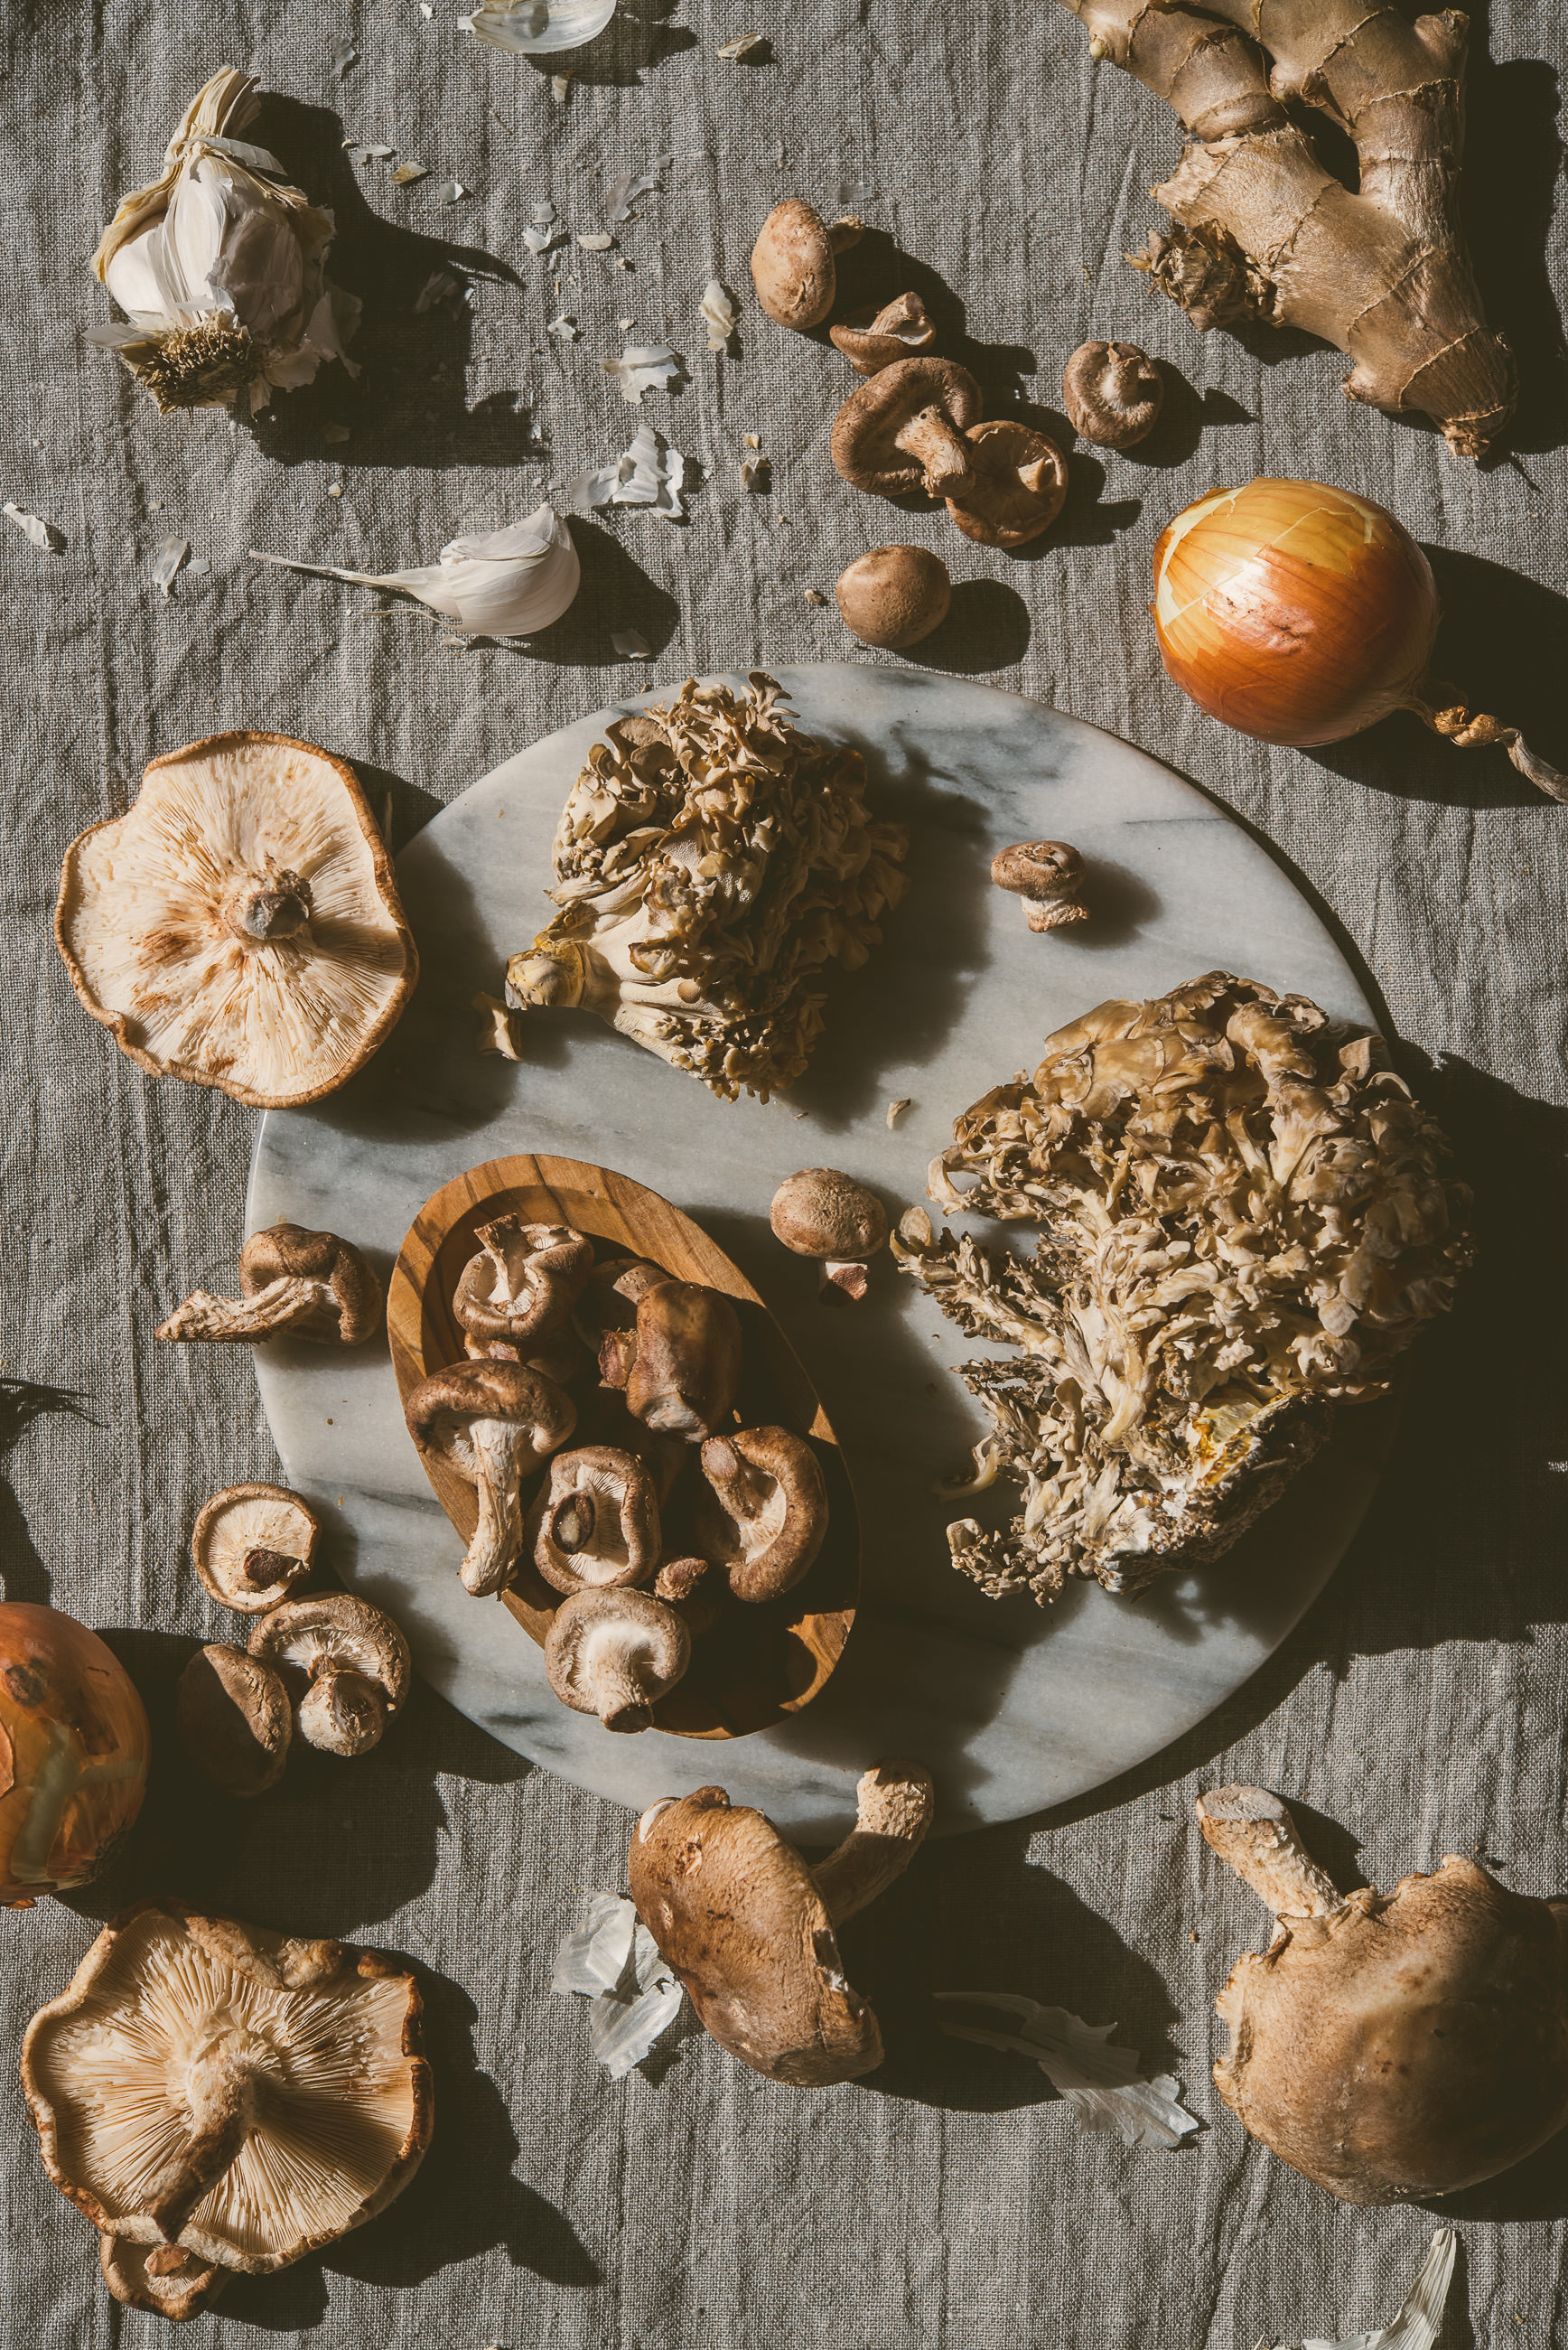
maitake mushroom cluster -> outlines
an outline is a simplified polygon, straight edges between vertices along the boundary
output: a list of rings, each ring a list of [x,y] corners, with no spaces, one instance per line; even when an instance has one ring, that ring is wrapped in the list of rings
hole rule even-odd
[[[995,1088],[965,1112],[930,1174],[931,1195],[948,1208],[1034,1222],[1042,1231],[1032,1257],[993,1263],[971,1237],[936,1236],[923,1210],[908,1211],[892,1244],[899,1263],[964,1330],[1019,1350],[962,1367],[992,1420],[968,1492],[980,1492],[1005,1470],[1023,1482],[1023,1510],[997,1533],[964,1517],[948,1528],[955,1565],[992,1596],[1024,1590],[1047,1602],[1072,1573],[1096,1576],[1109,1591],[1135,1592],[1163,1569],[1219,1556],[1324,1440],[1334,1406],[1386,1394],[1395,1359],[1427,1318],[1445,1307],[1471,1252],[1463,1225],[1469,1193],[1442,1177],[1443,1139],[1386,1064],[1381,1038],[1295,997],[1216,972],[1149,1003],[1108,1002],[1050,1037],[1036,1072]]]
[[[506,1000],[516,1008],[584,1006],[728,1100],[747,1090],[765,1100],[801,1076],[824,1022],[823,967],[836,960],[853,969],[880,942],[879,917],[904,894],[905,828],[872,818],[865,802],[865,766],[858,753],[818,742],[792,724],[774,679],[754,671],[744,694],[689,681],[671,702],[615,722],[594,749],[566,805],[553,847],[557,915],[507,967]]]

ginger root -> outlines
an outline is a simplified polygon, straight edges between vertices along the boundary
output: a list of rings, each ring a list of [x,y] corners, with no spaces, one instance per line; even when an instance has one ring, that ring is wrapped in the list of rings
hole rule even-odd
[[[1148,0],[1064,0],[1091,34],[1091,53],[1122,67],[1171,104],[1189,137],[1179,170],[1152,193],[1178,225],[1131,259],[1203,328],[1250,317],[1294,327],[1330,340],[1355,360],[1345,391],[1390,413],[1425,412],[1460,454],[1477,458],[1510,420],[1517,396],[1514,359],[1505,338],[1486,325],[1458,217],[1468,18],[1452,9],[1412,22],[1379,0],[1206,0],[1202,10]],[[1347,192],[1319,161],[1309,138],[1285,110],[1291,101],[1316,108],[1352,139],[1359,161],[1359,192]]]

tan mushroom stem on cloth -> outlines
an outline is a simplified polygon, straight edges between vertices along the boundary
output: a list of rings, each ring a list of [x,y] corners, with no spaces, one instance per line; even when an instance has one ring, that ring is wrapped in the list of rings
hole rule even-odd
[[[644,1584],[653,1575],[659,1557],[660,1533],[657,1493],[648,1469],[633,1454],[607,1446],[585,1446],[552,1456],[548,1476],[530,1512],[525,1538],[527,1552],[545,1582],[560,1592]]]
[[[382,1295],[380,1283],[358,1248],[335,1234],[283,1222],[254,1233],[243,1246],[239,1263],[241,1295],[237,1300],[200,1290],[188,1296],[156,1331],[160,1340],[258,1344],[282,1333],[324,1344],[354,1346],[369,1340],[381,1325]]]
[[[576,1408],[562,1388],[529,1366],[495,1359],[462,1363],[429,1375],[405,1398],[405,1418],[420,1452],[440,1458],[477,1492],[478,1522],[460,1572],[465,1587],[474,1596],[491,1596],[503,1588],[517,1564],[524,1543],[521,1482],[571,1436]]]
[[[337,1089],[370,1056],[396,1023],[418,977],[417,951],[402,913],[390,859],[351,768],[322,750],[284,736],[236,733],[206,739],[152,762],[133,806],[81,835],[65,857],[54,928],[77,994],[140,1067],[219,1088],[253,1107],[298,1106]]]
[[[713,1786],[653,1806],[639,1820],[628,1858],[631,1898],[661,1954],[683,1983],[707,2032],[731,2053],[773,2081],[814,2086],[857,2077],[879,2065],[884,2053],[877,2016],[845,1978],[834,1930],[900,1874],[919,1847],[931,1819],[934,1801],[930,1776],[918,1765],[886,1761],[863,1775],[857,1788],[857,1825],[815,1871],[759,1811],[732,1806],[722,1790]]]
[[[604,1728],[614,1732],[635,1733],[652,1726],[652,1705],[683,1677],[690,1660],[690,1635],[680,1614],[659,1599],[635,1587],[587,1587],[571,1593],[557,1608],[544,1647],[546,1672],[556,1695],[576,1711],[597,1715]]]
[[[593,1243],[567,1226],[528,1222],[508,1214],[475,1228],[480,1248],[459,1275],[452,1312],[463,1329],[480,1340],[516,1344],[544,1338],[563,1327],[594,1266]]]
[[[152,1898],[128,1909],[99,1936],[64,1994],[36,2013],[23,2042],[22,2078],[49,2177],[116,2245],[178,2246],[197,2262],[256,2274],[283,2268],[370,2219],[407,2186],[430,2140],[432,2098],[416,1981],[385,1959],[331,1942],[293,1939],[200,1914],[174,1899]],[[134,2263],[115,2253],[127,2284],[135,2287]]]
[[[383,1610],[350,1594],[334,1593],[282,1604],[254,1625],[248,1645],[250,1656],[276,1671],[294,1700],[294,1727],[307,1744],[347,1758],[370,1751],[405,1701],[412,1675],[409,1645],[400,1627]]]
[[[1530,2154],[1568,2122],[1568,1903],[1517,1896],[1472,1860],[1449,1856],[1435,1874],[1406,1876],[1389,1897],[1364,1887],[1344,1898],[1307,1855],[1287,1808],[1268,1791],[1246,1786],[1217,1789],[1197,1799],[1204,1837],[1276,1912],[1276,1931],[1267,1953],[1241,1957],[1215,2003],[1232,2037],[1213,2074],[1221,2095],[1250,2132],[1282,2159],[1349,2204],[1369,2205],[1443,2196],[1492,2177]]]
[[[973,377],[952,360],[915,357],[879,369],[842,404],[832,430],[830,452],[835,467],[849,484],[888,498],[922,492],[933,496],[948,495],[970,481],[973,459],[967,434],[981,415],[981,397]]]
[[[1058,517],[1065,500],[1069,475],[1065,458],[1054,442],[1016,420],[998,419],[973,425],[965,435],[970,463],[965,477],[938,488],[961,532],[984,545],[1005,547],[1025,544],[1043,534]]]
[[[818,1555],[828,1526],[828,1504],[822,1468],[809,1442],[787,1428],[774,1425],[736,1431],[732,1436],[714,1436],[702,1444],[700,1460],[709,1489],[696,1504],[695,1529],[702,1551],[725,1576],[734,1597],[759,1604],[781,1596],[802,1579]]]

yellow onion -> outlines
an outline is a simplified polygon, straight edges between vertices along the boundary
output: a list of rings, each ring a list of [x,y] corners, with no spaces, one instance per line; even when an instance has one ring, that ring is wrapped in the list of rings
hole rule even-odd
[[[1241,491],[1214,491],[1177,515],[1154,548],[1154,618],[1164,665],[1170,677],[1204,710],[1242,733],[1279,745],[1309,746],[1343,740],[1400,711],[1410,712],[1461,747],[1500,743],[1529,780],[1555,798],[1568,797],[1568,780],[1532,754],[1514,728],[1469,710],[1456,689],[1434,680],[1428,670],[1440,615],[1436,582],[1422,548],[1386,509],[1348,491],[1309,482],[1259,477]]]
[[[141,1700],[122,1666],[97,1635],[64,1613],[36,1604],[0,1602],[0,1906],[25,1907],[38,1894],[86,1884],[104,1866],[132,1825],[141,1806],[151,1753],[151,1731]]]

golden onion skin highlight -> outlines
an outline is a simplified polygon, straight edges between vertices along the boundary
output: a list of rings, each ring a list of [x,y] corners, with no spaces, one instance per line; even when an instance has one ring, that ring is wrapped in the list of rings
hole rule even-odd
[[[151,1731],[141,1699],[123,1667],[97,1635],[64,1613],[28,1602],[0,1603],[0,1907],[27,1907],[36,1896],[88,1883],[118,1849],[141,1808],[151,1752]]]
[[[1272,743],[1303,747],[1343,740],[1399,710],[1417,709],[1438,619],[1437,587],[1423,550],[1385,509],[1350,493],[1319,484],[1262,477],[1240,491],[1217,491],[1184,510],[1164,530],[1154,550],[1155,621],[1166,672],[1205,711],[1241,733]]]

